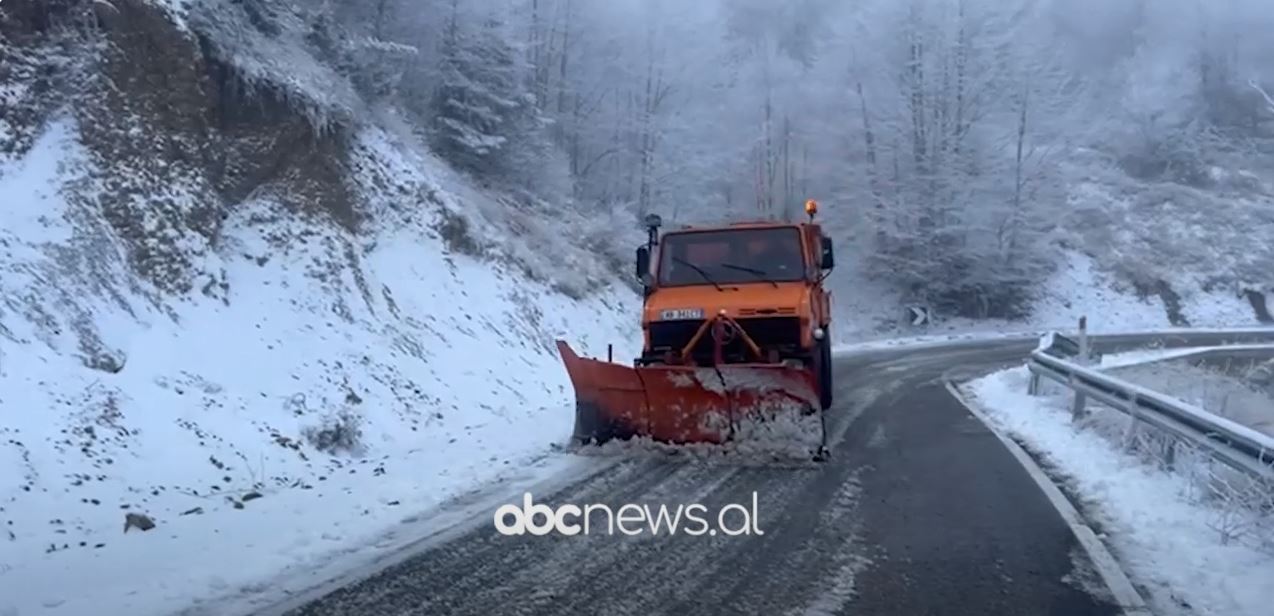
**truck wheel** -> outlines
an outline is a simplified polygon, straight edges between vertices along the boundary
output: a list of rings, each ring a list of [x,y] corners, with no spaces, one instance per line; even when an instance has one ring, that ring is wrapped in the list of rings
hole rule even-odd
[[[818,379],[820,402],[824,410],[829,409],[833,403],[832,360],[830,334],[819,342],[819,362]]]

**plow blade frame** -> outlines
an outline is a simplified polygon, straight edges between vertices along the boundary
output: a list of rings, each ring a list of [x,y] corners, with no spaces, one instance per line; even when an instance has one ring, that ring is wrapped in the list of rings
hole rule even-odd
[[[754,420],[768,421],[783,415],[807,416],[821,413],[817,386],[811,370],[778,364],[734,364],[717,367],[673,366],[630,366],[580,357],[562,340],[557,345],[575,390],[576,408],[574,435],[577,442],[601,444],[608,441],[644,437],[668,443],[724,443],[732,440],[742,425]]]

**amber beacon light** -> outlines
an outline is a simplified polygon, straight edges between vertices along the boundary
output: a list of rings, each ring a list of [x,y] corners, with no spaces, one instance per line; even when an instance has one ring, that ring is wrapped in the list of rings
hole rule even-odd
[[[805,202],[804,208],[806,213],[812,221],[814,217],[818,211],[818,202],[812,199],[810,199]]]

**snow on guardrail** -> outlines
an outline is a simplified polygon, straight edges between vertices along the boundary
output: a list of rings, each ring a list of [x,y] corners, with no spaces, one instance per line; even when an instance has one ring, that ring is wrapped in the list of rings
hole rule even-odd
[[[1090,396],[1133,418],[1165,430],[1211,454],[1226,464],[1246,473],[1274,481],[1274,438],[1224,417],[1164,394],[1081,365],[1060,357],[1055,344],[1045,347],[1042,339],[1040,347],[1031,354],[1028,367],[1032,375],[1030,392],[1037,393],[1041,377],[1055,381],[1074,391],[1076,400],[1071,410],[1075,416],[1083,415],[1086,399]],[[1240,350],[1249,351],[1269,350],[1274,355],[1274,345],[1242,345]],[[1221,347],[1196,350],[1195,354],[1220,351]],[[1059,336],[1051,336],[1048,340],[1055,342]]]

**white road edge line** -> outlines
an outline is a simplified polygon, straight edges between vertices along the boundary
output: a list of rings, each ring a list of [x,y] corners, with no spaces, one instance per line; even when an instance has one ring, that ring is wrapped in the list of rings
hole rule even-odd
[[[946,386],[949,392],[996,436],[1025,469],[1064,520],[1093,563],[1098,573],[1120,607],[1124,616],[1147,616],[1153,613],[1127,576],[1117,560],[1079,513],[1077,509],[1059,488],[1020,445],[1001,431],[983,412],[970,402],[952,381],[946,379]]]

